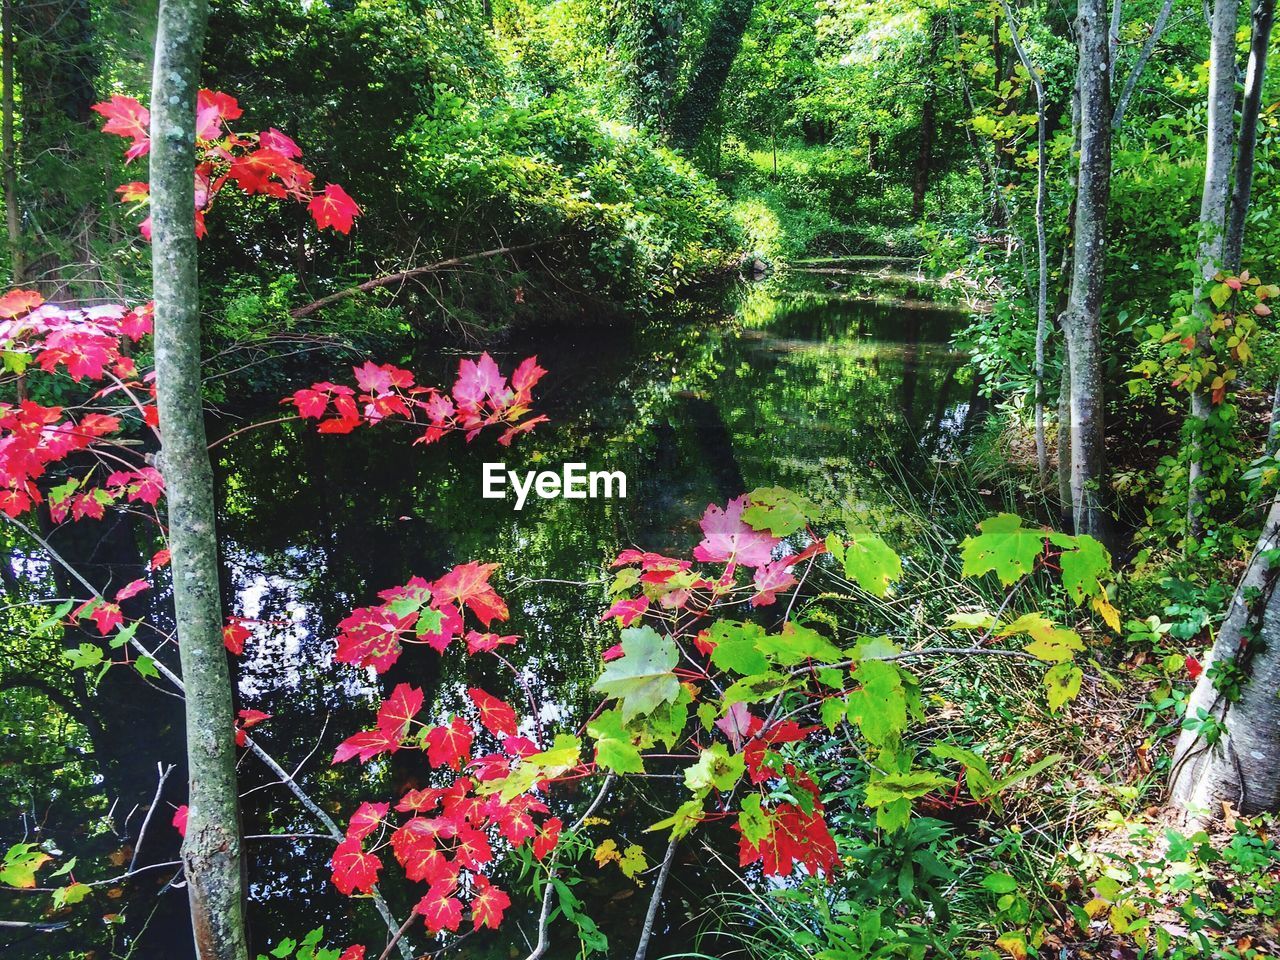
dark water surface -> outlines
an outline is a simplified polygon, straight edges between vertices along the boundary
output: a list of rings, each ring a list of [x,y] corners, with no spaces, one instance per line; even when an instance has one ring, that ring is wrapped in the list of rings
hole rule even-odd
[[[224,505],[221,521],[228,611],[262,622],[238,663],[239,704],[274,715],[253,733],[341,825],[360,800],[386,801],[429,781],[429,772],[406,753],[367,765],[329,765],[336,744],[372,723],[374,704],[399,681],[424,688],[430,714],[445,719],[462,705],[464,687],[477,683],[520,702],[503,680],[474,673],[493,661],[413,648],[382,678],[332,661],[336,621],[414,574],[433,579],[455,564],[472,560],[501,563],[494,583],[512,607],[507,631],[523,637],[512,656],[542,706],[542,724],[551,731],[576,729],[595,704],[588,692],[603,649],[616,642],[616,627],[597,622],[606,606],[602,569],[622,546],[685,552],[699,539],[697,521],[706,507],[762,485],[788,485],[821,500],[869,511],[889,509],[902,488],[882,467],[922,472],[933,456],[949,454],[978,414],[968,371],[947,343],[963,316],[900,284],[863,279],[833,292],[829,275],[777,279],[742,290],[731,311],[694,303],[638,324],[530,332],[492,352],[505,371],[532,352],[550,372],[536,391],[537,408],[552,421],[505,449],[486,436],[467,446],[456,436],[432,447],[413,446],[414,431],[390,425],[329,437],[291,423],[243,433],[216,447],[215,467]],[[327,879],[332,843],[292,796],[252,757],[243,758],[245,833],[299,835],[248,841],[253,943],[258,951],[324,924],[329,944],[365,943],[376,958],[387,934],[369,901],[339,896]],[[529,500],[518,514],[513,502],[481,498],[482,463],[503,460],[511,470],[558,469],[567,461],[627,474],[627,499]],[[183,957],[188,949],[183,890],[160,890],[173,872],[157,871],[157,882],[126,889],[137,956]],[[648,897],[613,869],[589,872],[578,892],[612,940],[611,956],[631,956]],[[688,946],[709,868],[693,852],[677,863],[652,959]],[[660,860],[665,841],[642,830],[666,815],[661,789],[644,795],[631,788],[618,792],[601,835],[645,846],[651,862]],[[523,957],[533,933],[532,898],[519,880],[504,878],[514,902],[500,939],[466,941],[468,957]],[[423,384],[451,382],[459,354],[438,351],[427,357],[380,357],[414,369]],[[144,725],[136,731],[142,794],[154,788],[154,762],[181,740],[154,747]],[[401,918],[425,889],[389,881],[384,892]],[[559,787],[550,802],[567,819],[585,798]],[[22,941],[18,955],[57,956],[52,937]],[[571,931],[561,920],[552,957],[576,955]],[[149,856],[173,858],[166,815],[164,839]],[[348,379],[338,362],[314,378]],[[388,851],[383,875],[399,872]],[[145,932],[140,914],[157,909]],[[420,951],[430,945],[415,927]]]

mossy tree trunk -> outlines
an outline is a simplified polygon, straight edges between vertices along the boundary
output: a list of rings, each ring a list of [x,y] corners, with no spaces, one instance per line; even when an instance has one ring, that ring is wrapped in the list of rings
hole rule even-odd
[[[156,41],[151,102],[151,206],[156,379],[162,439],[161,460],[166,486],[176,622],[185,695],[187,751],[189,771],[189,814],[183,854],[196,950],[199,960],[246,960],[247,950],[244,914],[245,891],[234,754],[232,692],[223,642],[212,476],[203,418],[197,254],[194,218],[195,105],[207,15],[206,0],[161,0]]]
[[[720,103],[725,84],[738,53],[754,8],[754,0],[721,0],[708,28],[705,43],[691,74],[686,90],[673,111],[671,126],[671,140],[679,147],[690,149],[697,145]]]

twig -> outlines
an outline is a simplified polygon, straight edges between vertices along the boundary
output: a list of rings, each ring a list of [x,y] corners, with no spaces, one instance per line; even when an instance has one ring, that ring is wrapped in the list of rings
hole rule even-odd
[[[157,762],[157,768],[159,772],[159,777],[155,793],[151,804],[142,822],[129,866],[130,873],[134,870],[136,862],[141,850],[147,829],[155,809],[159,802],[166,780],[175,768],[173,764],[163,767]]]

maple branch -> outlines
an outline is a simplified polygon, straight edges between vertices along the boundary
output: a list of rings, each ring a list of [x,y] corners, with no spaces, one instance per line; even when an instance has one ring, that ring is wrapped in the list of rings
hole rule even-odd
[[[558,855],[557,849],[548,868],[547,882],[544,891],[538,923],[538,936],[536,945],[525,960],[540,960],[545,954],[549,946],[547,938],[547,930],[554,892],[554,880],[556,875]],[[579,829],[603,802],[614,779],[614,771],[608,771],[596,796],[574,824],[565,832],[572,833]]]
[[[357,295],[381,288],[398,285],[423,276],[460,266],[470,262],[492,258],[541,246],[549,242],[545,240],[516,245],[504,246],[467,255],[447,259],[426,265],[375,278],[318,299],[309,304],[290,311],[292,319],[303,319],[333,304]]]
[[[379,956],[378,960],[387,960],[396,944],[400,941],[414,919],[415,914],[412,910],[409,915],[399,929],[395,931],[393,935],[382,952]]]
[[[674,836],[669,843],[657,877],[651,897],[634,960],[645,960],[648,950],[662,896],[670,871],[678,841]]]

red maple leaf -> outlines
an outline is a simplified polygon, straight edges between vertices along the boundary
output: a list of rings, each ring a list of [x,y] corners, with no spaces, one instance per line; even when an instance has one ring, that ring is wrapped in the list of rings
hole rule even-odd
[[[336,231],[343,234],[349,234],[355,218],[361,214],[360,208],[341,186],[334,184],[329,184],[309,202],[308,209],[319,228],[331,227]]]
[[[424,696],[421,690],[403,682],[395,687],[391,695],[378,709],[377,728],[398,741],[402,739],[406,729],[423,705]]]
[[[459,605],[465,604],[487,628],[494,619],[505,620],[509,617],[508,607],[489,583],[489,578],[498,567],[497,563],[487,564],[472,562],[456,566],[433,584],[434,604],[449,601]]]
[[[366,948],[362,945],[353,945],[346,948],[339,957],[339,960],[365,960],[366,956]]]
[[[622,627],[630,626],[636,620],[640,618],[649,607],[650,601],[647,596],[642,595],[635,598],[617,600],[600,618],[602,622],[614,617],[618,618]]]
[[[377,881],[377,876],[381,866],[381,861],[377,856],[364,850],[360,841],[353,839],[346,839],[337,846],[331,859],[332,875],[333,882],[340,892],[349,896],[358,889],[369,894]]]
[[[240,617],[228,617],[226,625],[223,630],[223,640],[225,648],[236,656],[242,655],[246,640],[251,636],[251,632]]]
[[[562,828],[562,821],[558,818],[552,817],[543,822],[533,842],[532,850],[536,859],[543,860],[557,845]]]
[[[0,296],[0,318],[9,319],[22,316],[44,303],[44,297],[39,293],[33,290],[13,289]]]
[[[505,910],[511,905],[511,900],[505,892],[491,884],[485,876],[477,875],[473,882],[473,896],[471,907],[474,929],[478,931],[482,925],[495,930],[500,926]]]
[[[115,600],[119,602],[132,598],[140,593],[150,589],[150,583],[145,579],[137,579],[124,586],[116,593]]]
[[[132,160],[149,152],[149,111],[133,98],[114,94],[108,101],[94,105],[91,109],[107,119],[103,127],[103,133],[118,135],[132,140],[132,144],[126,153],[126,160]]]
[[[72,615],[76,619],[86,616],[93,620],[102,636],[106,636],[112,629],[123,624],[123,615],[118,605],[97,600],[90,600],[78,608]]]
[[[332,763],[336,764],[357,756],[362,764],[375,756],[384,752],[394,752],[400,748],[400,741],[398,737],[392,737],[380,730],[358,732],[342,742],[335,752]]]
[[[781,541],[768,533],[754,530],[740,518],[748,503],[747,494],[729,501],[724,510],[714,504],[709,505],[700,523],[704,536],[693,552],[695,559],[704,562],[736,562],[745,566],[758,567],[768,563],[774,547]]]
[[[428,892],[415,907],[415,912],[423,916],[428,931],[434,934],[444,930],[457,931],[462,919],[462,905],[459,899],[452,896],[453,888],[442,884],[438,884],[429,888]]]
[[[172,818],[172,823],[181,836],[185,837],[186,834],[189,808],[185,803],[177,807]]]
[[[362,803],[352,815],[349,821],[345,837],[349,840],[362,840],[374,831],[384,821],[389,809],[389,803],[374,804],[366,801]]]
[[[475,654],[481,652],[491,652],[504,645],[514,645],[519,638],[514,635],[503,636],[495,633],[481,633],[472,629],[466,636],[468,654]]]
[[[449,725],[436,726],[429,730],[426,737],[428,759],[432,767],[448,766],[455,770],[460,770],[464,761],[469,761],[474,732],[469,724],[460,718],[454,716]]]
[[[458,831],[457,840],[454,849],[455,858],[459,865],[473,871],[477,870],[493,860],[492,849],[485,833],[469,826],[461,826]]]
[[[401,655],[401,633],[412,629],[417,620],[417,614],[399,616],[386,606],[359,608],[338,624],[340,632],[337,641],[336,659],[340,662],[354,664],[361,667],[372,666],[377,673],[384,673]]]
[[[478,688],[467,689],[467,694],[478,709],[483,726],[497,737],[516,735],[518,728],[518,721],[514,709],[504,701]]]
[[[1194,656],[1187,655],[1184,662],[1185,668],[1190,679],[1195,680],[1203,673],[1203,667],[1200,661]]]
[[[740,865],[745,867],[758,861],[765,876],[786,876],[791,874],[796,863],[802,864],[812,874],[823,872],[830,874],[839,868],[840,861],[835,842],[820,811],[805,812],[795,804],[783,803],[769,813],[771,832],[757,844],[751,844],[744,836],[740,840]]]

